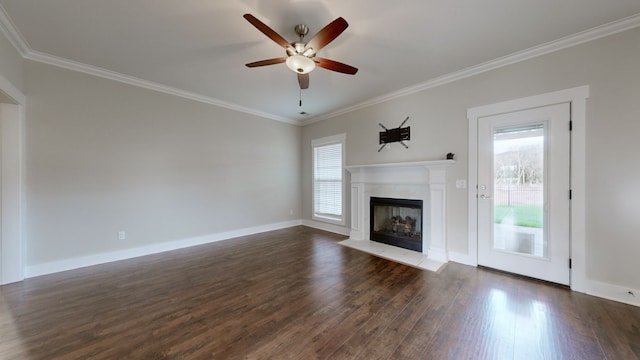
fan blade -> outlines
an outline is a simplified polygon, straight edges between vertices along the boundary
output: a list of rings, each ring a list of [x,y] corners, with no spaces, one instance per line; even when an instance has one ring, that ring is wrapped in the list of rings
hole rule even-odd
[[[251,14],[244,14],[243,17],[268,37],[284,48],[286,49],[291,46],[288,41],[268,26],[259,20]]]
[[[286,61],[286,57],[281,57],[283,58],[276,58],[263,60],[250,63],[246,64],[247,67],[257,67],[261,66],[272,65],[282,63]]]
[[[317,53],[321,49],[332,41],[344,31],[348,27],[348,23],[341,16],[319,31],[305,46],[305,50],[311,48]]]
[[[318,67],[321,67],[330,70],[342,73],[353,75],[357,73],[358,69],[349,65],[332,60],[318,57],[314,57],[313,59]]]
[[[298,80],[300,87],[300,89],[307,89],[309,86],[309,74],[307,73],[305,74],[298,74]]]

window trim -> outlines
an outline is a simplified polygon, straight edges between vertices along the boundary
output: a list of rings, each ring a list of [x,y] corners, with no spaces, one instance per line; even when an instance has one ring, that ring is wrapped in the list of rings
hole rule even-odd
[[[338,225],[346,226],[345,203],[345,170],[346,148],[346,133],[339,134],[312,140],[312,149],[311,153],[312,161],[312,190],[311,194],[312,214],[312,220]],[[341,187],[342,211],[341,218],[324,216],[316,214],[315,207],[315,191],[316,186],[315,175],[316,165],[315,148],[322,146],[333,145],[335,144],[341,144],[342,150],[342,157],[341,161],[342,167],[342,180]]]

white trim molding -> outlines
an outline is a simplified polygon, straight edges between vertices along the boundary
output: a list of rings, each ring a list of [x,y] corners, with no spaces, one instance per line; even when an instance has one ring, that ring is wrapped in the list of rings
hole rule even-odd
[[[350,231],[347,227],[330,224],[328,223],[311,220],[306,220],[302,220],[302,225],[308,227],[329,232],[345,236],[349,236]]]
[[[302,124],[299,121],[230,103],[211,97],[180,89],[154,82],[145,80],[113,71],[90,65],[59,57],[32,49],[22,34],[13,22],[0,3],[0,30],[23,58],[34,61],[103,78],[159,92],[168,94],[199,102],[249,114],[268,119],[299,126]]]
[[[23,57],[27,55],[32,49],[17,28],[11,19],[2,5],[0,3],[0,31],[9,41],[14,47]]]
[[[142,79],[109,70],[94,66],[81,63],[51,55],[34,50],[30,50],[24,57],[26,59],[75,71],[131,85],[146,89],[179,97],[236,111],[249,114],[268,119],[299,126],[300,122],[295,120],[260,111],[224,101],[211,97]]]
[[[325,114],[305,119],[301,121],[303,125],[308,125],[378,104],[450,83],[520,62],[575,46],[635,28],[640,26],[640,14],[631,16],[546,43],[520,51],[492,60],[435,78],[426,81],[400,90],[364,101],[360,103]]]
[[[477,266],[477,258],[469,254],[465,254],[457,252],[450,251],[448,252],[449,260],[449,261],[471,266]]]
[[[308,125],[381,103],[443,85],[516,63],[591,41],[638,27],[640,26],[640,13],[543,44],[520,51],[474,66],[428,80],[424,82],[364,101],[360,103],[331,112],[302,120],[291,119],[234,104],[203,95],[144,80],[101,68],[58,57],[32,49],[0,3],[0,30],[23,57],[28,59],[117,81],[217,106],[273,120],[301,126]]]
[[[7,79],[0,73],[0,91],[4,92],[7,95],[11,98],[17,103],[23,105],[26,103],[26,96],[16,87]]]
[[[478,119],[483,117],[563,103],[570,103],[573,128],[571,136],[571,188],[573,195],[571,203],[571,246],[570,244],[572,265],[570,285],[573,290],[587,293],[585,241],[585,210],[586,186],[585,182],[586,172],[585,158],[586,154],[586,100],[589,96],[589,85],[574,88],[487,105],[468,109],[467,116],[469,125],[468,140],[469,145],[468,184],[468,246],[470,258],[476,260],[470,265],[477,265],[477,205],[476,195],[478,166],[477,151]]]
[[[128,259],[201,245],[255,234],[297,226],[302,224],[300,220],[283,222],[264,225],[196,237],[154,244],[130,249],[114,251],[84,256],[52,262],[27,266],[25,270],[25,277],[29,278],[70,270]]]
[[[640,289],[636,289],[592,280],[588,280],[586,290],[587,294],[623,303],[640,307]]]

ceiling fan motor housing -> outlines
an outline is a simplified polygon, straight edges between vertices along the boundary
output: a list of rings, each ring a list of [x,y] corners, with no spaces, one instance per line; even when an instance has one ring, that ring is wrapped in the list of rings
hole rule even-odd
[[[288,56],[299,55],[303,55],[307,57],[312,57],[315,55],[315,51],[310,47],[305,50],[306,44],[307,43],[298,42],[294,42],[290,44],[291,46],[286,49],[287,54]]]
[[[294,29],[296,33],[301,39],[308,34],[309,30],[308,26],[307,26],[304,24],[297,24]]]

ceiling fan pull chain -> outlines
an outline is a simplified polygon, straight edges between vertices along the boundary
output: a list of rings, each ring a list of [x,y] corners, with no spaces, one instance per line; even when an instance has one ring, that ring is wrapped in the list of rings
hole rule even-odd
[[[299,92],[299,107],[303,106],[302,105],[302,89],[300,89]]]

